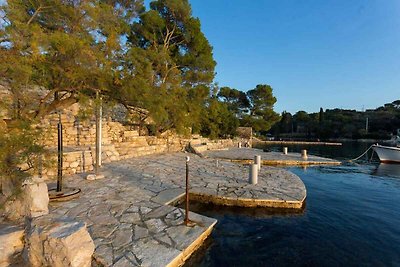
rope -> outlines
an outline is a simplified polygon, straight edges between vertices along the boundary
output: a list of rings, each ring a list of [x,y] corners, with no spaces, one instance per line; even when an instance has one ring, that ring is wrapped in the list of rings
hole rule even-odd
[[[364,156],[364,155],[368,153],[368,152],[372,147],[374,145],[371,145],[365,152],[358,157],[353,159],[349,160],[349,162],[355,161],[359,159]]]

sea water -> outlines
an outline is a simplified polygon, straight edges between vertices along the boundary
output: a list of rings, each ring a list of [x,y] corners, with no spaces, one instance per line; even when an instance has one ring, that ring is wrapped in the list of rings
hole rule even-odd
[[[187,264],[191,266],[400,266],[400,165],[393,165],[374,163],[350,163],[345,160],[356,157],[370,146],[367,144],[348,143],[341,147],[308,147],[309,153],[344,160],[341,166],[326,166],[302,168],[287,168],[302,179],[307,189],[306,207],[303,211],[292,212],[263,209],[246,209],[224,208],[215,206],[191,205],[192,209],[202,214],[215,218],[219,221],[209,239],[200,251],[195,254]],[[289,147],[289,151],[298,150],[305,147]],[[280,147],[268,147],[272,150],[280,150]],[[370,159],[370,155],[364,159]]]

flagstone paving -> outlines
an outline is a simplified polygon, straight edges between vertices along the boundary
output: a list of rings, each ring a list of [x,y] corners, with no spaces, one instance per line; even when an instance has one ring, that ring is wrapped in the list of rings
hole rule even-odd
[[[65,185],[82,188],[82,193],[79,198],[66,202],[51,203],[50,208],[52,213],[79,219],[85,221],[96,246],[94,257],[98,262],[106,266],[156,266],[177,265],[183,262],[212,230],[217,220],[190,212],[190,219],[197,223],[193,228],[183,225],[184,213],[183,209],[168,205],[184,196],[185,180],[185,158],[190,155],[189,170],[191,199],[226,205],[302,208],[306,197],[306,189],[299,177],[285,170],[272,167],[263,166],[259,175],[259,182],[256,186],[248,183],[248,166],[229,162],[218,162],[214,159],[205,159],[193,154],[179,153],[172,153],[128,159],[103,165],[101,172],[106,178],[99,180],[89,181],[84,179],[83,175],[76,175],[65,178]]]

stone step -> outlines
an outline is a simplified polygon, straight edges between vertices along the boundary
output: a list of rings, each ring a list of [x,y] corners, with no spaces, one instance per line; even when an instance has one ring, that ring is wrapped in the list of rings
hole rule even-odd
[[[121,155],[125,155],[127,154],[140,152],[145,151],[153,151],[157,148],[154,146],[140,146],[138,147],[134,147],[123,149],[118,150],[119,154]]]
[[[123,138],[122,136],[123,141],[130,141],[134,139],[139,137],[139,132],[134,130],[129,130],[131,131],[124,131],[123,134]]]
[[[148,146],[148,144],[145,137],[137,137],[130,141],[120,142],[122,143],[116,143],[114,144],[117,149],[122,148],[131,147]]]

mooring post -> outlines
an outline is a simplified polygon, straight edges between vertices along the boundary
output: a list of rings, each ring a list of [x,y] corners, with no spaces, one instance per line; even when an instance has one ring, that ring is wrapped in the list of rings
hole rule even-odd
[[[307,154],[307,150],[301,150],[301,157],[306,160],[308,158]]]
[[[250,164],[249,167],[249,183],[253,184],[253,185],[258,183],[258,164]]]
[[[258,171],[260,171],[261,167],[261,157],[260,155],[256,155],[255,157],[254,155],[254,164],[257,164],[258,168]]]
[[[288,147],[283,147],[283,154],[287,155],[288,153]]]
[[[190,157],[188,156],[186,156],[186,194],[185,217],[185,225],[188,226],[190,221],[189,218],[189,165]]]
[[[59,110],[59,120],[57,130],[58,128],[58,166],[57,185],[57,192],[61,192],[62,190],[62,183],[63,155],[63,139],[62,126],[61,113]]]

